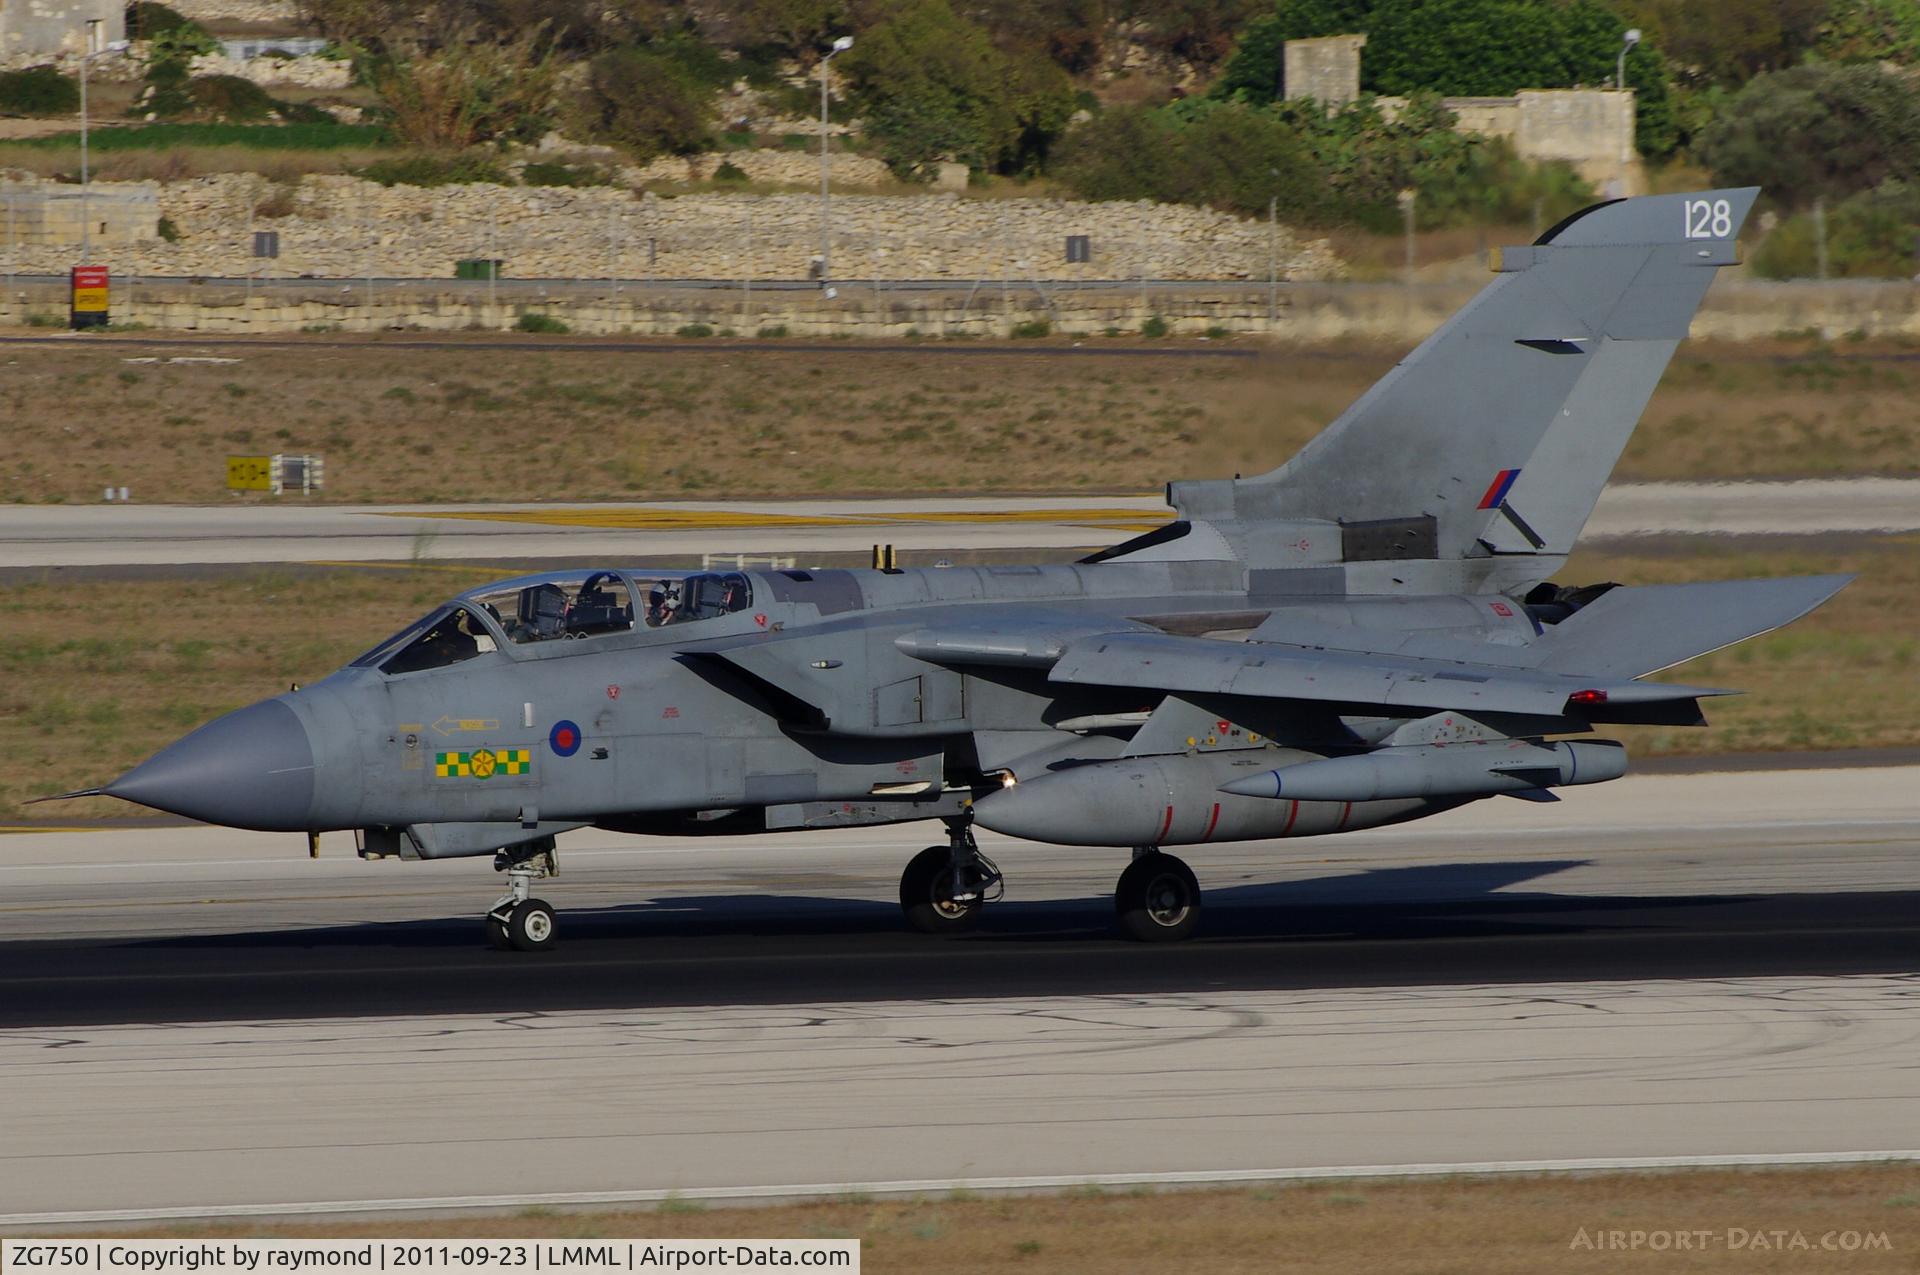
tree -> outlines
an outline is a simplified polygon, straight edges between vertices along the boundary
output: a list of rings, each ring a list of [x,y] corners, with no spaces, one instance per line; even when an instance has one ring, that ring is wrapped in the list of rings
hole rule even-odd
[[[1759,75],[1736,94],[1699,140],[1698,154],[1721,185],[1761,185],[1775,199],[1790,207],[1804,206],[1817,196],[1841,197],[1920,172],[1920,101],[1903,78],[1870,65],[1813,65]]]
[[[1643,29],[1666,52],[1680,75],[1690,83],[1736,87],[1758,74],[1795,65],[1815,45],[1830,7],[1830,0],[1713,0],[1710,19],[1695,0],[1630,0],[1622,6],[1627,20]]]
[[[1143,105],[1111,107],[1070,131],[1059,146],[1051,171],[1084,198],[1098,200],[1179,199],[1174,161],[1175,140],[1173,122],[1161,109]]]
[[[1258,0],[1133,0],[1126,14],[1144,26],[1153,42],[1170,54],[1203,68],[1215,66],[1231,52],[1235,34],[1258,7]]]
[[[1818,41],[1818,49],[1823,56],[1838,61],[1892,61],[1911,63],[1920,59],[1920,0],[1835,0],[1829,7]]]
[[[585,86],[574,101],[574,118],[585,133],[621,148],[641,161],[666,153],[685,154],[703,150],[711,140],[712,100],[710,90],[681,61],[644,48],[627,47],[603,52],[590,62]]]
[[[1032,58],[1016,64],[996,49],[983,29],[956,14],[946,0],[909,0],[888,10],[887,17],[861,32],[855,46],[837,63],[847,82],[851,98],[889,165],[902,174],[917,175],[938,159],[951,159],[979,169],[1011,169],[1045,148],[1073,112],[1071,85],[1058,67]]]
[[[800,61],[805,68],[813,65],[836,33],[844,32],[851,24],[846,0],[719,0],[711,7],[711,17],[727,42],[736,48],[769,47]]]
[[[487,142],[535,140],[551,128],[558,64],[538,26],[505,45],[474,39],[451,39],[439,50],[377,60],[372,67],[372,82],[393,113],[393,131],[406,142],[429,149],[456,150]]]
[[[1100,61],[1110,16],[1108,0],[973,0],[964,4],[961,13],[987,30],[999,49],[1014,57],[1038,52],[1072,74],[1080,74],[1094,70]]]
[[[1428,92],[1451,96],[1506,96],[1523,89],[1611,85],[1626,23],[1595,0],[1548,4],[1537,0],[1280,0],[1271,14],[1249,26],[1215,93],[1266,102],[1282,91],[1283,46],[1286,40],[1352,33],[1366,33],[1361,84],[1366,91],[1400,97]],[[1677,134],[1665,63],[1659,52],[1645,42],[1627,56],[1627,84],[1636,90],[1637,143],[1645,155],[1665,155],[1675,147]]]

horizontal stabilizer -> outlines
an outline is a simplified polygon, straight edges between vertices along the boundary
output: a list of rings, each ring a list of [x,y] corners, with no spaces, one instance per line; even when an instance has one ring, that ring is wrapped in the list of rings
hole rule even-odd
[[[1849,574],[1614,588],[1550,630],[1537,648],[1546,653],[1540,669],[1619,678],[1636,678],[1775,629],[1800,618],[1829,599],[1854,578]]]

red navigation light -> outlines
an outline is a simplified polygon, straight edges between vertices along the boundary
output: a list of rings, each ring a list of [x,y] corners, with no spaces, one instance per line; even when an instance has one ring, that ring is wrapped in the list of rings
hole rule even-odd
[[[1588,707],[1605,703],[1608,699],[1608,694],[1605,690],[1597,689],[1584,689],[1573,693],[1569,698],[1568,702],[1569,706],[1577,706]]]

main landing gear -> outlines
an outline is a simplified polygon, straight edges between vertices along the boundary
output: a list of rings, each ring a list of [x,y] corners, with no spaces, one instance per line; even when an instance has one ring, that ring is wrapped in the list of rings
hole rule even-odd
[[[928,847],[913,858],[903,872],[900,884],[900,903],[910,926],[928,934],[952,934],[973,927],[985,905],[1001,898],[1003,877],[997,866],[979,851],[968,819],[945,819],[950,839],[948,845]]]
[[[529,952],[548,951],[554,946],[557,926],[555,910],[545,900],[529,897],[533,880],[559,875],[554,838],[548,837],[498,851],[495,856],[494,869],[508,873],[508,890],[487,912],[484,923],[489,943],[497,949]]]
[[[928,934],[954,934],[973,927],[987,903],[999,901],[1003,890],[1003,873],[978,849],[968,819],[947,820],[949,845],[928,847],[910,860],[901,877],[899,899],[910,926]],[[1195,875],[1184,861],[1151,846],[1135,847],[1131,863],[1120,876],[1114,896],[1116,919],[1121,930],[1131,938],[1149,943],[1188,939],[1196,927],[1201,913],[1201,892]]]
[[[1131,938],[1149,942],[1177,941],[1189,937],[1197,925],[1201,908],[1201,894],[1197,880],[1185,862],[1152,846],[1135,847],[1133,859],[1120,877],[1115,893],[1115,908],[1119,926]]]

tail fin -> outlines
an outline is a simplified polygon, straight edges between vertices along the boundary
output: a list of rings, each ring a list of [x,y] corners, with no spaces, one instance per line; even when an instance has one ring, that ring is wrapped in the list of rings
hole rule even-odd
[[[1344,555],[1455,559],[1511,554],[1559,557],[1569,552],[1718,268],[1737,260],[1736,237],[1759,191],[1749,188],[1625,199],[1592,206],[1548,230],[1532,246],[1506,249],[1494,262],[1498,277],[1287,463],[1265,475],[1228,484],[1174,484],[1171,498],[1198,519],[1218,519],[1230,505],[1232,521],[1340,523],[1354,545],[1354,524],[1370,524],[1389,552]]]

